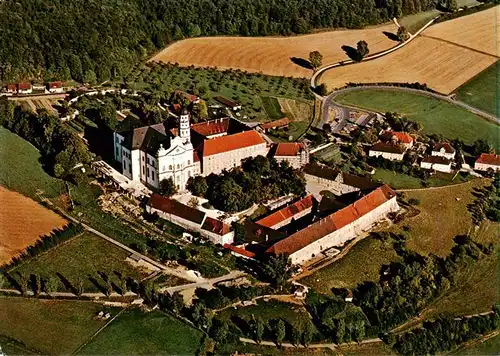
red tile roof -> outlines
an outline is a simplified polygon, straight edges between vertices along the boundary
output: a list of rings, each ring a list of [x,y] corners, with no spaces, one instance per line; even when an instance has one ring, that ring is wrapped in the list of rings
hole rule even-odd
[[[305,148],[305,144],[301,143],[279,143],[276,148],[276,152],[275,152],[274,156],[296,156]]]
[[[18,83],[18,89],[20,90],[24,90],[31,89],[31,84],[29,83]]]
[[[11,91],[15,91],[16,89],[16,85],[14,84],[11,84],[7,85],[7,90]]]
[[[222,236],[228,234],[231,230],[230,231],[230,226],[226,224],[219,220],[214,219],[208,216],[207,216],[202,226],[202,229],[216,234]]]
[[[232,251],[238,254],[242,255],[246,257],[251,258],[255,257],[255,254],[243,248],[228,244],[224,244],[223,247]]]
[[[491,165],[500,166],[500,155],[482,153],[480,157],[476,160],[476,163],[485,164]]]
[[[203,146],[203,157],[205,157],[221,153],[239,149],[257,145],[262,144],[266,144],[264,140],[254,129],[249,131],[242,132],[234,134],[218,137],[204,141]]]
[[[62,82],[58,81],[54,82],[49,82],[49,87],[50,89],[55,88],[62,88]]]
[[[434,146],[433,151],[439,152],[442,148],[444,149],[445,153],[455,153],[455,149],[448,143],[439,143]]]
[[[287,117],[284,117],[284,118],[269,122],[265,123],[260,125],[262,129],[269,129],[281,127],[289,125],[290,121]]]
[[[267,250],[266,253],[280,254],[284,253],[291,254],[300,250],[315,241],[320,239],[329,234],[353,222],[389,200],[397,195],[389,186],[384,185],[371,192],[354,203],[316,222],[304,229],[276,243]]]
[[[183,96],[191,102],[193,102],[199,99],[199,97],[195,95],[190,94],[186,92],[178,90],[177,90],[173,93],[179,94]]]
[[[421,161],[425,163],[439,164],[446,165],[450,165],[451,163],[451,161],[444,157],[440,156],[427,156]]]
[[[314,199],[312,195],[310,195],[293,204],[277,211],[270,215],[256,222],[258,224],[270,228],[302,212],[303,211],[312,207],[314,203]]]
[[[197,133],[205,137],[213,135],[227,132],[229,127],[229,118],[221,118],[223,119],[218,119],[205,122],[191,125],[191,129]]]
[[[157,194],[153,194],[149,200],[148,205],[154,208],[162,211],[166,213],[174,215],[198,224],[202,224],[205,213],[191,207],[183,204],[173,199],[167,198]]]
[[[398,154],[402,154],[406,151],[405,147],[397,144],[379,142],[370,147],[370,151],[380,152],[393,153]]]
[[[413,142],[415,140],[408,134],[403,132],[387,131],[382,134],[382,136],[386,139],[391,139],[394,135],[398,141],[404,143],[408,144]]]

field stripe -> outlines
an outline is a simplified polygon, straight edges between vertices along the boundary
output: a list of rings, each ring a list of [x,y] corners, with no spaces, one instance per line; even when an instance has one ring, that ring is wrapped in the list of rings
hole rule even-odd
[[[423,34],[420,36],[435,40],[444,42],[453,45],[472,51],[480,54],[495,58],[500,58],[500,56],[493,55],[493,54],[475,49],[452,41],[446,40],[442,38],[432,36]]]

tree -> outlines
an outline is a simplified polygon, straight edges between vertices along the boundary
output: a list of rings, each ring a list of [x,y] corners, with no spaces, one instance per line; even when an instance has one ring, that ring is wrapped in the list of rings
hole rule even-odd
[[[299,325],[293,324],[295,325],[291,325],[290,332],[290,338],[293,345],[297,346],[299,345],[301,340],[302,330],[300,329],[300,325]]]
[[[208,188],[207,182],[205,177],[201,176],[197,176],[193,177],[190,177],[187,182],[187,188],[192,194],[196,196],[203,197],[206,195]]]
[[[265,328],[265,324],[261,317],[257,317],[254,322],[254,331],[256,340],[259,344],[261,342],[263,337]]]
[[[449,11],[454,12],[458,10],[459,8],[457,0],[447,0],[446,3],[446,7]]]
[[[407,27],[402,26],[398,28],[397,32],[397,36],[399,40],[399,41],[403,42],[409,39],[410,36],[406,28]]]
[[[368,56],[369,50],[368,45],[366,41],[362,40],[357,43],[357,52],[359,57],[359,61],[361,61],[367,54]]]
[[[309,61],[313,70],[315,70],[322,66],[322,61],[323,57],[322,54],[318,51],[313,51],[309,53]]]
[[[473,153],[475,156],[479,156],[482,153],[489,153],[493,150],[492,149],[490,145],[487,141],[482,139],[479,139],[475,141],[473,145]]]
[[[76,294],[79,297],[83,294],[84,290],[84,282],[82,278],[81,277],[77,277],[75,284]]]
[[[211,328],[210,329],[210,335],[213,339],[219,343],[223,343],[227,342],[227,338],[229,333],[229,328],[228,323],[224,320],[215,319]]]
[[[58,280],[52,276],[49,276],[44,279],[44,290],[46,293],[50,293],[56,291],[59,284]]]
[[[265,278],[272,282],[275,285],[281,288],[296,271],[298,269],[294,266],[292,264],[288,254],[280,254],[278,255],[269,257],[265,262],[263,266],[263,271]]]
[[[328,92],[328,89],[325,83],[321,83],[318,87],[317,85],[316,92],[321,96],[326,96]]]
[[[0,289],[7,285],[7,279],[4,274],[0,274]]]
[[[276,324],[275,327],[275,333],[276,341],[277,345],[281,345],[281,344],[284,339],[286,335],[286,330],[284,321],[281,319],[279,319]]]
[[[315,330],[314,331],[314,326],[310,320],[307,320],[305,323],[302,334],[302,341],[303,345],[307,347],[311,342],[313,338]]]
[[[160,183],[160,194],[164,196],[169,197],[173,195],[177,192],[177,189],[171,176],[167,179],[163,179]]]
[[[179,314],[184,307],[184,299],[182,295],[178,292],[174,292],[174,293],[170,295],[169,293],[164,294],[163,299],[163,307],[171,311],[176,314]]]
[[[197,104],[194,104],[192,110],[192,114],[196,117],[200,119],[205,120],[208,118],[208,109],[206,104],[204,100],[200,100]]]

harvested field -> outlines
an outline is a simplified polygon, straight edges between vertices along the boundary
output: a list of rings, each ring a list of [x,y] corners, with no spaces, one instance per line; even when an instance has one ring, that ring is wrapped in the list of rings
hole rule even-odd
[[[498,57],[479,53],[473,50],[431,38],[419,37],[401,49],[381,58],[366,62],[337,68],[327,71],[321,76],[320,81],[326,84],[329,89],[344,87],[348,82],[363,83],[394,82],[416,82],[425,83],[431,88],[441,93],[448,94],[479,73],[494,63]]]
[[[50,233],[54,229],[62,227],[68,222],[52,211],[43,207],[34,201],[18,193],[10,191],[1,186],[0,187],[0,264],[7,263],[15,256],[39,239],[40,236]]]
[[[498,49],[500,45],[500,38],[497,34],[496,30],[500,25],[500,17],[499,15],[500,7],[497,6],[477,13],[452,20],[440,23],[425,30],[423,34],[426,37],[431,37],[454,43],[458,45],[463,46],[495,56],[499,57]]]
[[[355,47],[358,41],[363,40],[368,42],[371,53],[382,51],[398,44],[383,34],[383,31],[396,32],[396,27],[393,23],[382,26],[360,30],[349,30],[333,31],[294,37],[206,37],[189,39],[177,42],[166,48],[151,59],[152,61],[178,63],[182,66],[216,67],[220,69],[238,69],[250,72],[260,72],[270,75],[301,77],[308,77],[312,74],[312,70],[293,62],[291,58],[297,58],[298,62],[306,65],[309,52],[319,50],[323,56],[323,64],[331,63],[348,59],[341,46],[346,45]]]

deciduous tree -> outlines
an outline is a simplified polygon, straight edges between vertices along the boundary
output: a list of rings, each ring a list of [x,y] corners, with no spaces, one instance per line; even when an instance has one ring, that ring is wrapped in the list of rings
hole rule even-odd
[[[323,57],[322,54],[318,51],[313,51],[309,53],[309,61],[313,70],[315,70],[322,66],[322,61]]]

